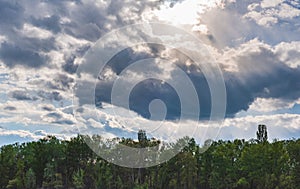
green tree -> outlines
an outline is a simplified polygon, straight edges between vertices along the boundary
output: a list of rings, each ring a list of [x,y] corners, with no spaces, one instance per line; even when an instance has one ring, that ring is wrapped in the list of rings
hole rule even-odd
[[[74,172],[72,177],[73,179],[73,184],[76,189],[81,189],[85,187],[84,180],[84,170],[82,169],[77,170],[79,171]]]
[[[24,181],[25,179],[25,170],[24,161],[23,163],[22,159],[18,159],[17,162],[17,170],[16,174],[13,179],[9,180],[9,182],[7,186],[7,188],[24,189],[25,185]]]
[[[287,142],[287,149],[290,160],[289,159],[290,172],[291,170],[290,178],[285,179],[288,180],[286,181],[292,180],[294,186],[300,186],[300,139],[296,140],[294,140]]]
[[[33,171],[31,167],[26,173],[25,176],[25,186],[27,189],[31,189],[36,188],[36,179],[34,171]]]
[[[267,129],[266,125],[264,125],[260,124],[259,126],[258,124],[258,130],[256,134],[257,136],[257,141],[260,142],[266,142],[268,140]]]
[[[15,145],[8,145],[1,147],[0,152],[0,188],[3,189],[8,185],[9,180],[12,180],[16,174],[17,170],[17,167],[15,166],[17,158],[18,148],[18,144],[13,144]]]

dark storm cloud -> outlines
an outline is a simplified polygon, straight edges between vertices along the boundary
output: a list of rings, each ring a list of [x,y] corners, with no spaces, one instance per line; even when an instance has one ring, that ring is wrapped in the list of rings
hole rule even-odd
[[[280,61],[277,55],[269,49],[261,47],[259,52],[254,52],[245,54],[241,53],[237,58],[237,62],[239,67],[239,72],[234,74],[228,73],[224,73],[225,75],[228,99],[228,103],[227,110],[228,114],[234,115],[236,113],[241,110],[247,110],[249,106],[257,97],[266,98],[274,98],[288,100],[297,100],[300,96],[300,67],[292,68]]]
[[[64,125],[65,124],[71,125],[75,123],[71,120],[67,119],[62,115],[56,112],[52,112],[47,114],[44,116],[51,118],[55,120],[51,122],[53,123],[60,124]]]
[[[57,89],[65,90],[63,89],[70,89],[71,87],[71,85],[74,81],[74,79],[70,77],[69,77],[66,75],[58,75],[55,80],[56,84],[54,85],[58,88]]]
[[[74,63],[74,62],[76,58],[76,56],[72,55],[74,56],[72,56],[65,61],[66,63],[62,66],[63,70],[71,74],[76,73],[76,71],[78,67],[79,66]]]
[[[55,112],[51,112],[53,113],[49,113],[45,116],[57,119],[61,119],[63,117],[61,115]]]
[[[41,55],[37,52],[32,51],[25,48],[21,48],[21,47],[6,43],[2,43],[1,46],[0,53],[0,57],[4,63],[5,64],[9,67],[11,68],[17,65],[21,65],[29,67],[35,67],[37,68],[43,66],[46,62],[47,58]]]
[[[63,99],[59,92],[55,91],[50,92],[40,91],[38,92],[38,96],[44,99],[59,101],[61,101]]]
[[[42,28],[54,32],[52,33],[57,33],[61,31],[60,21],[60,17],[57,15],[51,15],[53,16],[42,18],[36,18],[32,17],[31,20],[32,18],[31,22],[34,26]]]
[[[0,19],[0,23],[1,27],[0,26],[0,31],[3,31],[7,29],[14,29],[12,28],[7,28],[10,27],[15,27],[20,28],[23,24],[23,17],[24,9],[20,4],[18,1],[15,1],[5,0],[0,2],[0,15],[1,15]]]
[[[143,116],[143,117],[150,118],[151,116],[150,111],[149,113],[148,107],[151,101],[156,99],[160,99],[161,100],[165,103],[167,110],[166,120],[167,119],[176,119],[180,117],[181,109],[180,100],[176,92],[171,86],[166,83],[162,83],[160,82],[162,81],[158,80],[149,79],[142,82],[135,86],[131,93],[129,101],[130,101],[130,107],[133,111],[137,112]]]
[[[54,91],[67,91],[71,89],[74,83],[74,79],[68,76],[68,75],[56,74],[58,75],[54,75],[52,80],[50,81],[46,81],[45,87],[49,89],[54,90],[53,94],[54,93],[57,93]]]
[[[174,120],[179,118],[181,114],[181,108],[180,99],[174,88],[167,83],[165,83],[158,79],[147,79],[139,82],[133,89],[130,94],[129,105],[131,110],[136,112],[146,118],[150,118],[149,105],[152,100],[159,99],[165,103],[167,110],[166,119],[170,120]],[[210,90],[206,79],[201,71],[194,68],[193,65],[187,66],[183,63],[189,58],[182,54],[177,54],[179,60],[176,64],[189,76],[194,85],[199,97],[199,104],[195,104],[195,102],[190,102],[189,106],[200,106],[200,119],[207,119],[210,115],[211,107]],[[118,75],[127,67],[137,61],[142,59],[158,57],[161,51],[166,50],[162,45],[154,44],[148,44],[151,50],[151,54],[144,52],[138,53],[129,48],[122,51],[111,59],[107,65],[114,73]],[[102,80],[100,79],[96,87],[96,102],[101,108],[101,102],[111,103],[111,93],[113,84],[114,84],[112,80]],[[155,66],[150,69],[158,73],[165,74],[162,70]],[[145,70],[141,70],[141,73],[137,73],[137,75],[142,75]],[[178,76],[171,74],[174,79]],[[99,78],[103,77],[101,74]],[[178,53],[181,52],[174,50]]]
[[[62,66],[63,70],[71,74],[72,74],[76,73],[78,66],[75,62],[76,58],[84,56],[85,53],[89,50],[90,46],[88,45],[81,47],[77,49],[74,53],[69,56],[65,56],[64,58],[65,62]]]
[[[32,101],[37,100],[38,98],[32,95],[25,91],[24,91],[16,90],[18,91],[14,91],[11,93],[11,97],[17,99],[17,100]]]
[[[16,110],[16,107],[12,106],[6,106],[5,108],[4,106],[4,110],[12,111]]]
[[[0,54],[0,58],[8,67],[12,68],[17,65],[23,65],[27,67],[31,67],[38,68],[45,65],[47,61],[47,57],[42,56],[40,52],[47,52],[51,49],[54,49],[53,39],[49,39],[29,38],[23,35],[20,31],[23,27],[25,23],[29,23],[28,19],[29,15],[26,14],[26,10],[22,1],[0,1],[0,15],[1,13],[0,22],[0,31],[1,35],[6,37],[6,41],[1,44]]]
[[[112,29],[116,29],[128,24],[131,24],[135,22],[134,16],[140,17],[144,10],[149,7],[154,7],[158,5],[158,3],[152,2],[148,2],[140,3],[136,1],[120,0],[115,0],[102,3],[107,5],[95,6],[94,2],[87,3],[83,3],[69,10],[70,6],[66,8],[68,14],[68,18],[70,18],[71,22],[63,26],[64,32],[74,37],[88,40],[94,42],[106,33]],[[111,26],[111,28],[107,28],[107,24]],[[127,8],[129,10],[123,10]]]
[[[300,96],[300,68],[291,68],[280,60],[277,54],[267,47],[261,46],[258,51],[250,52],[240,51],[234,59],[239,71],[233,72],[223,71],[227,95],[227,102],[226,117],[234,117],[234,115],[242,110],[247,110],[252,102],[258,97],[265,98],[273,98],[287,100],[297,100]],[[173,88],[158,80],[146,80],[139,83],[131,92],[129,101],[130,109],[136,112],[146,118],[150,118],[149,106],[150,102],[155,99],[160,99],[165,102],[167,109],[166,119],[179,119],[181,111],[180,100],[177,93]],[[211,95],[209,86],[203,73],[191,65],[187,66],[182,62],[177,62],[179,67],[185,71],[193,83],[198,94],[199,98],[199,105],[201,110],[199,119],[206,119],[210,117],[211,109]],[[108,66],[117,76],[125,68],[136,61],[147,57],[143,52],[139,55],[128,49],[116,56],[109,62]],[[111,103],[111,93],[114,80],[109,79],[105,80],[100,79],[96,88],[96,103],[101,105],[101,102]],[[143,70],[141,72],[136,75],[143,75]],[[177,77],[171,74],[173,78]],[[183,62],[185,58],[181,58]],[[158,69],[153,67],[153,70]]]
[[[39,67],[47,62],[46,58],[41,56],[41,52],[48,52],[51,50],[57,50],[55,44],[54,46],[55,39],[51,38],[47,41],[36,38],[28,38],[19,32],[23,27],[25,23],[50,31],[54,34],[65,33],[77,38],[85,39],[94,42],[99,39],[99,37],[110,30],[104,26],[108,24],[113,27],[117,28],[130,22],[130,16],[123,15],[119,15],[125,12],[120,10],[126,7],[135,7],[138,11],[134,14],[139,15],[147,8],[155,3],[138,3],[134,1],[127,1],[113,0],[115,1],[105,2],[98,6],[94,2],[68,1],[34,1],[30,2],[26,1],[4,1],[0,2],[0,27],[1,35],[5,36],[8,42],[2,44],[1,53],[1,60],[9,67],[13,67],[18,64],[24,65],[30,67]],[[64,68],[68,72],[73,74],[75,67],[71,66],[72,57]],[[77,56],[82,56],[81,52],[73,52]],[[62,18],[69,20],[66,22],[62,22]],[[70,2],[74,2],[74,5],[70,5]],[[43,3],[42,10],[41,7],[41,3]],[[45,11],[43,13],[39,11]]]
[[[0,30],[5,39],[1,45],[0,58],[7,67],[13,68],[17,65],[22,65],[26,68],[40,68],[49,64],[49,59],[44,54],[52,50],[57,51],[64,50],[56,46],[56,34],[70,35],[78,39],[84,39],[94,43],[104,34],[112,30],[135,22],[146,8],[157,6],[160,2],[153,2],[141,3],[137,1],[119,0],[108,1],[99,6],[93,2],[51,0],[51,1],[44,0],[41,1],[0,1]],[[259,52],[241,54],[234,59],[239,69],[238,73],[224,71],[224,75],[227,93],[227,109],[226,116],[230,117],[242,110],[247,110],[252,102],[259,97],[265,98],[296,99],[300,96],[300,87],[299,80],[300,68],[291,68],[279,60],[278,56],[266,48],[261,48]],[[249,4],[241,0],[223,9],[215,9],[203,16],[203,24],[207,24],[210,31],[209,38],[210,42],[221,48],[226,46],[233,47],[240,45],[238,39],[242,38],[247,41],[257,36],[267,42],[274,43],[290,39],[299,39],[299,34],[291,29],[286,33],[286,27],[281,26],[274,29],[267,28],[257,29],[257,24],[252,21],[246,21],[240,18],[248,12],[247,8]],[[174,89],[158,80],[148,80],[141,83],[134,88],[130,97],[130,108],[145,117],[149,118],[148,104],[151,100],[160,99],[166,103],[168,110],[166,119],[177,119],[181,114],[180,100]],[[38,97],[59,101],[63,98],[58,91],[70,90],[74,81],[68,74],[76,73],[77,66],[75,62],[76,58],[81,58],[90,47],[86,45],[78,45],[72,53],[66,55],[58,67],[67,73],[54,75],[47,83],[47,88],[56,92],[38,92]],[[200,118],[206,119],[210,116],[211,106],[210,90],[204,75],[201,71],[195,71],[192,66],[184,66],[184,60],[179,60],[178,64],[191,79],[199,96],[201,112]],[[152,54],[145,52],[135,53],[131,48],[121,52],[113,58],[108,66],[117,75],[128,66],[138,60],[156,57],[165,48],[151,45],[152,49]],[[101,108],[101,102],[111,102],[111,91],[114,80],[98,80],[96,91],[96,102]],[[30,38],[21,32],[25,23],[51,32],[52,37],[46,39]],[[19,100],[35,100],[38,98],[22,91],[13,91],[12,97]],[[86,99],[85,91],[80,91],[80,103],[83,104],[91,99]],[[94,87],[94,83],[86,81],[84,87]],[[165,74],[160,68],[152,67],[158,73]],[[288,27],[295,25],[298,20],[289,22]],[[71,121],[58,120],[62,123],[72,124]],[[39,10],[40,3],[43,3],[43,10]],[[182,1],[169,1],[174,4]],[[292,56],[298,56],[297,50]],[[70,2],[75,2],[73,6]]]
[[[51,107],[47,106],[43,106],[42,109],[46,111],[52,111],[55,110]]]
[[[49,92],[45,92],[44,90],[36,91],[38,92],[32,91],[31,92],[25,91],[18,90],[10,92],[10,96],[15,99],[17,100],[26,101],[35,101],[39,99],[48,100],[53,101],[53,100],[57,101],[61,101],[63,98],[59,92],[55,91]],[[52,109],[50,108],[49,110],[49,107],[45,107],[42,109],[49,111]]]
[[[151,53],[147,52],[141,52],[135,53],[135,51],[131,48],[124,49],[124,50],[116,54],[107,64],[117,75],[119,74],[127,67],[138,60],[153,58],[159,57],[161,51],[165,50],[165,49],[162,45],[156,44],[146,44],[142,45],[139,45],[137,46],[142,47],[149,48]]]

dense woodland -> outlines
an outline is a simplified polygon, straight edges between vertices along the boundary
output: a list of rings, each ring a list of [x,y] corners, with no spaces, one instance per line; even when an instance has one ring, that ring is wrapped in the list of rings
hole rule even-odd
[[[137,169],[120,167],[107,162],[100,157],[93,153],[83,140],[83,136],[78,136],[69,140],[58,140],[55,136],[50,136],[33,142],[18,144],[18,143],[1,147],[0,156],[0,188],[18,188],[22,189],[47,188],[85,188],[90,189],[99,188],[103,189],[136,188],[160,188],[164,189],[169,188],[191,189],[195,188],[212,189],[228,189],[234,188],[245,189],[250,188],[273,189],[277,188],[292,189],[300,188],[300,139],[296,140],[274,141],[270,143],[267,139],[267,131],[265,125],[260,125],[257,132],[257,138],[247,141],[237,139],[233,141],[213,141],[210,147],[204,152],[201,151],[202,147],[196,144],[195,140],[191,138],[184,138],[188,141],[188,145],[177,155],[169,161],[154,167]],[[158,144],[159,142],[152,139],[145,139],[134,141],[131,139],[120,139],[121,143],[132,146],[141,147],[141,144],[145,145]]]

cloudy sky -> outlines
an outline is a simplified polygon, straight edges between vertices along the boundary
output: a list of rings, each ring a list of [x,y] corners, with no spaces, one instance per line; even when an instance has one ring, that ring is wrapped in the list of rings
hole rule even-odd
[[[127,0],[50,0],[0,0],[0,120],[0,145],[10,143],[36,140],[50,133],[64,139],[79,133],[96,133],[110,137],[118,136],[134,137],[139,128],[145,129],[152,137],[168,137],[171,132],[175,138],[186,135],[195,136],[200,142],[203,137],[216,139],[255,138],[255,132],[258,124],[267,124],[270,139],[288,139],[300,137],[300,3],[295,0],[148,0],[141,1]],[[211,116],[213,100],[208,82],[208,77],[214,77],[203,73],[189,57],[174,49],[170,49],[161,44],[139,44],[123,50],[110,59],[106,66],[96,77],[96,82],[92,77],[84,76],[85,87],[95,86],[95,98],[92,105],[86,102],[84,91],[73,91],[77,84],[78,68],[87,53],[91,51],[99,39],[115,30],[129,25],[148,22],[159,22],[183,29],[198,38],[220,69],[224,80],[226,95],[226,110],[222,121],[208,122]],[[185,101],[190,107],[199,106],[200,112],[196,119],[186,116],[182,122],[183,128],[178,128],[178,121],[182,115],[182,107],[180,95],[167,81],[178,80],[178,73],[173,69],[174,65],[180,67],[190,80],[198,96],[197,101],[193,98]],[[123,78],[127,84],[136,83],[128,98],[129,107],[125,107],[122,103],[112,103],[112,93],[114,82],[118,78]],[[142,69],[132,70],[128,68],[136,62],[145,60],[151,58],[157,58]],[[146,71],[161,79],[145,79]],[[74,110],[74,102],[79,104],[80,108]],[[188,96],[190,91],[184,91]],[[155,107],[165,107],[159,110]],[[162,100],[166,105],[161,106]]]

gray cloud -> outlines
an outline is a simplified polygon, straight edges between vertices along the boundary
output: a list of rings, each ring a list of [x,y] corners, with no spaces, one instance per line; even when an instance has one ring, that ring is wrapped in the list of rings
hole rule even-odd
[[[4,107],[4,111],[5,110],[13,111],[17,109],[16,107],[12,106],[8,106]]]
[[[46,111],[53,111],[54,109],[52,107],[48,106],[43,106],[42,109]]]
[[[297,100],[300,96],[300,82],[299,78],[300,72],[300,67],[292,68],[280,60],[279,55],[270,47],[263,44],[251,44],[256,42],[252,41],[244,46],[247,46],[235,51],[236,54],[231,56],[233,63],[237,66],[238,72],[223,71],[227,94],[227,104],[226,117],[234,117],[236,113],[244,110],[246,111],[256,98],[274,98],[291,101]],[[153,99],[160,99],[164,101],[168,110],[167,115],[167,119],[176,119],[180,117],[181,110],[180,101],[175,90],[166,84],[158,80],[146,80],[139,83],[131,92],[129,101],[130,109],[138,113],[144,117],[149,118],[150,114],[148,106]],[[193,65],[185,65],[185,58],[181,58],[177,63],[186,73],[192,81],[199,96],[199,105],[201,109],[200,119],[205,119],[210,117],[211,105],[211,96],[209,87],[206,79],[202,72],[197,70]],[[143,52],[140,54],[127,49],[114,57],[108,64],[112,71],[117,75],[125,68],[138,60],[152,56]],[[114,78],[109,79],[99,80],[96,90],[96,103],[102,105],[99,102],[111,103],[111,94]],[[164,71],[154,65],[151,71],[164,74]],[[248,51],[245,49],[255,45],[257,50]],[[136,75],[142,75],[149,71],[149,69],[142,71]],[[155,52],[159,51],[154,45],[151,49]],[[170,74],[174,79],[177,76]],[[104,79],[104,76],[99,77]],[[132,79],[128,78],[129,82]]]
[[[0,4],[0,11],[1,15],[0,22],[0,30],[2,35],[6,37],[6,42],[1,44],[0,55],[1,60],[9,67],[12,68],[16,65],[23,65],[28,67],[39,68],[49,64],[49,60],[43,54],[52,50],[57,51],[57,46],[54,44],[56,39],[51,37],[48,39],[39,39],[38,36],[34,37],[27,37],[20,31],[24,29],[24,24],[29,24],[41,29],[49,30],[53,34],[67,34],[77,38],[85,39],[94,42],[105,33],[114,28],[118,28],[125,24],[133,23],[136,19],[132,16],[139,17],[146,8],[151,7],[157,3],[149,2],[140,3],[133,1],[122,1],[118,0],[100,3],[96,4],[92,1],[81,1],[77,0],[63,1],[41,1],[37,0],[32,2],[24,1],[15,2],[11,1],[2,1]],[[87,49],[78,47],[78,52],[76,52],[70,57],[65,59],[66,62],[62,68],[69,73],[74,73],[77,65],[73,65],[74,57],[82,56]],[[130,16],[125,14],[128,7],[136,11],[132,11]]]
[[[75,123],[73,121],[65,119],[61,119],[63,120],[58,120],[51,123],[66,125],[72,125]]]
[[[144,3],[127,0],[114,0],[96,4],[92,1],[20,1],[16,2],[10,1],[0,1],[0,32],[5,38],[1,45],[0,58],[7,67],[13,69],[18,65],[22,65],[26,68],[41,68],[45,66],[62,71],[45,81],[46,92],[38,90],[37,97],[20,90],[12,92],[12,97],[18,100],[37,100],[37,98],[49,99],[57,101],[64,100],[60,92],[70,90],[74,81],[70,74],[74,74],[78,66],[76,60],[84,55],[91,45],[82,44],[82,41],[95,42],[106,33],[112,30],[135,22],[141,18],[141,14],[149,8],[156,8],[160,2],[148,1]],[[242,44],[254,38],[264,41],[272,46],[284,41],[300,40],[298,31],[299,23],[298,18],[282,20],[271,28],[260,27],[254,20],[242,18],[248,11],[248,4],[261,1],[238,1],[229,5],[222,9],[213,9],[204,15],[199,22],[206,25],[209,30],[209,34],[205,36],[210,44],[222,51],[227,48],[232,48],[237,54],[232,60],[237,67],[238,72],[227,71],[223,68],[227,94],[227,117],[233,117],[237,112],[248,109],[250,104],[257,98],[274,98],[296,100],[300,95],[300,86],[299,81],[300,67],[292,68],[285,64],[273,50],[263,46],[256,52],[247,52],[235,50]],[[149,118],[148,104],[154,99],[162,99],[168,108],[167,119],[177,119],[180,114],[180,100],[173,88],[159,80],[148,80],[140,83],[134,89],[130,97],[130,108],[145,117]],[[185,64],[186,58],[179,58],[179,54],[175,57],[179,59],[176,63],[185,71],[194,84],[199,96],[201,111],[200,119],[205,119],[210,116],[211,102],[209,87],[203,73]],[[161,46],[150,45],[151,52],[136,52],[132,49],[128,49],[113,57],[108,65],[115,75],[119,74],[122,70],[136,61],[148,58],[158,57],[165,48]],[[106,80],[98,80],[96,91],[96,102],[101,108],[101,102],[111,102],[111,91],[113,83],[113,78]],[[27,36],[23,33],[24,23],[49,32],[49,37],[43,38]],[[55,117],[55,113],[46,116],[58,119],[54,123],[71,124],[74,123],[61,117]],[[61,59],[46,54],[52,51],[65,53]],[[289,51],[294,60],[300,55],[296,48],[294,51]],[[164,74],[164,70],[155,66],[150,68],[157,73]],[[93,83],[86,81],[86,87],[94,87]],[[81,103],[84,103],[84,91],[82,91],[81,98]],[[62,45],[58,45],[61,39],[66,39]],[[45,106],[44,111],[53,111]],[[173,4],[180,1],[169,1]],[[292,3],[293,8],[299,6]],[[76,43],[70,40],[79,40]],[[176,77],[173,72],[172,78]],[[51,57],[54,61],[50,62]]]
[[[1,13],[0,22],[1,27],[0,30],[1,31],[8,29],[12,29],[11,26],[16,26],[14,27],[20,28],[23,24],[23,20],[22,22],[23,17],[24,9],[20,3],[7,0],[3,1],[1,1],[0,6],[0,15]]]
[[[35,80],[35,83],[47,83],[41,87],[46,87],[45,91],[51,90],[58,91],[68,91],[72,86],[73,80],[67,75],[75,73],[78,66],[76,62],[77,58],[81,58],[90,47],[89,42],[94,42],[106,33],[112,30],[134,22],[141,18],[141,14],[148,8],[153,8],[160,3],[149,1],[141,3],[129,0],[119,0],[100,2],[96,3],[88,0],[82,1],[78,0],[62,1],[46,1],[42,0],[22,1],[4,1],[0,2],[0,11],[1,15],[0,22],[0,42],[1,46],[0,51],[0,59],[6,67],[13,69],[18,66],[22,66],[26,69],[40,69],[44,67],[51,69],[61,69],[57,72],[64,74],[53,74],[52,78],[48,77],[48,82],[43,78]],[[52,98],[56,100],[61,100],[61,97],[57,97],[37,92],[41,98]],[[26,96],[15,95],[16,99],[25,100],[31,100]],[[63,58],[59,57],[63,53]]]
[[[166,119],[175,120],[181,116],[181,110],[180,99],[176,91],[167,83],[162,82],[160,79],[149,79],[141,82],[137,85],[134,88],[131,92],[129,100],[130,109],[136,112],[146,118],[150,118],[149,105],[152,100],[159,99],[165,103],[167,110]],[[201,70],[196,70],[197,67],[192,65],[187,66],[185,63],[189,58],[176,50],[173,52],[179,60],[175,63],[186,73],[193,83],[198,94],[199,98],[199,104],[195,104],[195,102],[189,102],[191,106],[200,106],[201,109],[199,119],[205,119],[209,118],[211,111],[211,96],[209,87],[206,79]],[[125,68],[139,60],[148,58],[159,57],[161,52],[166,49],[163,46],[155,44],[149,44],[152,53],[142,52],[135,52],[130,48],[123,51],[113,57],[107,65],[116,75],[119,75]],[[105,80],[99,80],[96,87],[96,102],[101,108],[101,102],[111,103],[111,93],[114,82],[110,79]],[[165,75],[164,70],[158,68],[155,64],[144,70],[140,70],[140,72],[135,75],[142,75],[150,71],[155,73]],[[175,75],[171,73],[171,78],[176,79],[176,73]],[[84,95],[80,93],[81,101]],[[100,78],[105,77],[100,75]],[[128,78],[129,81],[132,78]]]
[[[74,123],[74,122],[66,117],[65,115],[57,112],[50,112],[52,113],[48,113],[43,117],[46,118],[50,118],[51,120],[50,122],[54,124],[69,125],[75,124]]]
[[[32,17],[31,20],[31,24],[35,25],[34,26],[42,28],[54,32],[52,33],[57,33],[61,32],[61,28],[60,19],[59,15],[51,15],[53,16],[42,18],[38,18]]]
[[[61,115],[55,112],[50,113],[46,114],[47,117],[49,117],[57,119],[61,119],[63,117]]]
[[[43,56],[36,52],[26,49],[10,44],[6,43],[2,43],[1,46],[0,53],[0,57],[5,64],[9,67],[13,67],[16,65],[21,65],[29,67],[38,67],[36,68],[43,66],[46,62],[46,57]]]
[[[72,82],[73,84],[74,80],[74,79],[70,77],[69,77],[66,75],[58,75],[56,79],[55,78],[56,84],[54,85],[58,88],[56,89],[70,89],[71,85]]]
[[[87,52],[90,47],[88,44],[87,46],[79,47],[74,53],[69,56],[64,56],[65,63],[62,66],[63,70],[70,74],[72,74],[76,73],[76,71],[78,67],[78,66],[75,62],[77,57],[83,57],[86,52]]]
[[[39,91],[38,94],[38,96],[44,99],[59,101],[61,101],[63,99],[59,92],[55,91],[51,92]]]
[[[33,101],[38,99],[38,98],[30,94],[26,91],[16,90],[18,91],[12,91],[11,93],[11,97],[16,99],[19,100]]]

